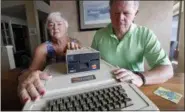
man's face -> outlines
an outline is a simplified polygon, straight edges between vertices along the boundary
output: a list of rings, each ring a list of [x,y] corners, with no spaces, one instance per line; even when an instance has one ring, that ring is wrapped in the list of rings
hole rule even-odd
[[[111,7],[110,14],[112,25],[114,29],[114,30],[119,31],[124,31],[129,28],[131,24],[135,17],[137,11],[134,5],[134,1],[114,1]]]

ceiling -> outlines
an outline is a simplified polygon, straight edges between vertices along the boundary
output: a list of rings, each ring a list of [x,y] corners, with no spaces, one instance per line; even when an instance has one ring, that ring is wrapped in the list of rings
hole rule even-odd
[[[1,10],[1,14],[4,15],[18,18],[26,20],[26,14],[24,5],[19,5],[15,6],[6,8],[2,8]]]
[[[21,19],[26,20],[26,15],[25,6],[23,5],[19,5],[15,6],[6,8],[2,8],[1,10],[1,14],[4,15],[12,17],[15,17]],[[38,10],[38,15],[40,20],[45,20],[47,17],[47,13],[43,12]]]

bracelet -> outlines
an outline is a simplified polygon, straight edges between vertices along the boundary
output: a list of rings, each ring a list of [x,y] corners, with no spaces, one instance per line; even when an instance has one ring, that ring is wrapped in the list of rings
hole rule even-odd
[[[140,76],[143,82],[143,85],[145,85],[146,81],[145,76],[140,72],[135,71],[132,73],[134,73],[139,76]]]

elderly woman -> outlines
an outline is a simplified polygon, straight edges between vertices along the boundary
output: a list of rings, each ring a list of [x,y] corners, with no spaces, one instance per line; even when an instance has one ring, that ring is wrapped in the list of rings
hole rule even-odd
[[[31,64],[29,68],[23,72],[21,76],[19,77],[18,94],[21,100],[21,102],[25,103],[31,100],[38,100],[42,94],[43,95],[44,95],[46,91],[42,83],[41,84],[41,79],[47,80],[47,79],[51,78],[51,76],[41,71],[46,63],[50,63],[54,61],[64,61],[64,60],[66,49],[76,49],[80,48],[79,44],[77,43],[75,43],[74,39],[69,38],[67,35],[68,23],[61,15],[61,13],[57,12],[52,12],[54,13],[50,13],[47,19],[47,27],[51,36],[51,41],[46,41],[48,42],[43,43],[36,48],[32,63]]]

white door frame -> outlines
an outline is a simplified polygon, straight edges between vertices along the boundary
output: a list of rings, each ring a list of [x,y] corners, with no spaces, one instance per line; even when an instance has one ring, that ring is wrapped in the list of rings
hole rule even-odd
[[[16,52],[16,49],[14,36],[12,26],[12,24],[23,25],[27,26],[27,25],[26,21],[18,18],[8,16],[2,15],[1,17],[1,21],[3,24],[3,28],[4,26],[3,30],[5,27],[5,23],[8,23],[8,27],[10,34],[11,41],[13,46],[13,51]],[[8,41],[7,36],[6,38],[7,34],[6,31],[4,31],[6,40],[7,42],[7,44],[9,44]]]

